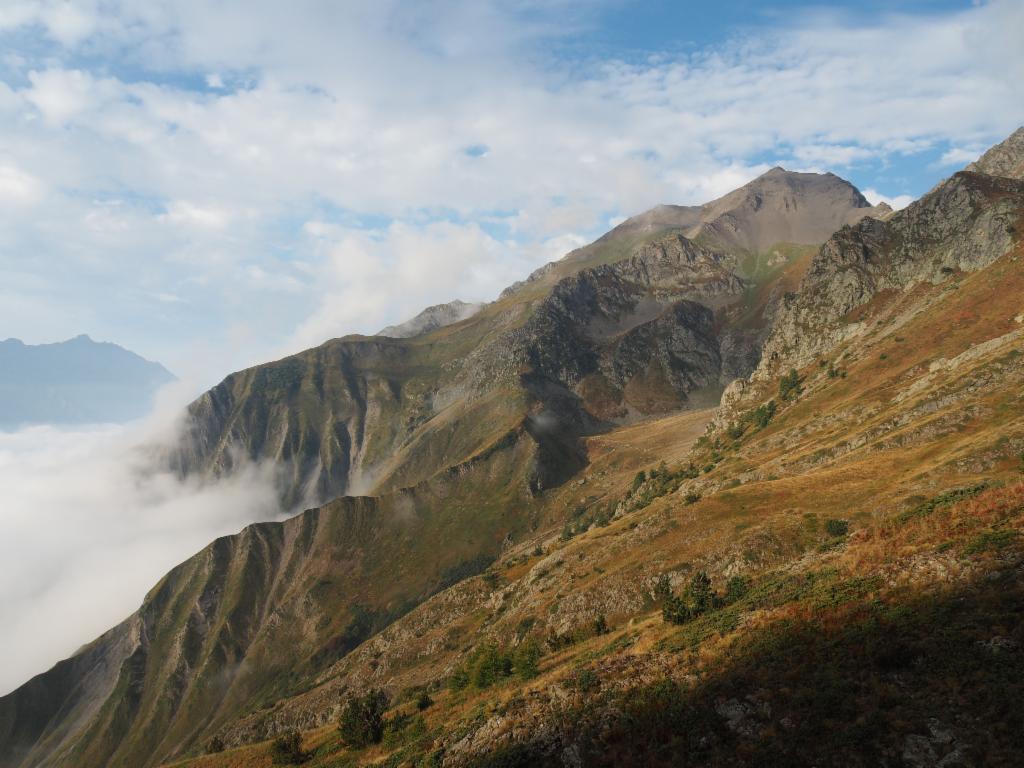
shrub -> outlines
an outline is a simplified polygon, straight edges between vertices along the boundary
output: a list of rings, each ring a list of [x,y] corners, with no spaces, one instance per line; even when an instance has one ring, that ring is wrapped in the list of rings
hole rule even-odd
[[[779,384],[779,395],[781,399],[786,400],[793,399],[801,394],[803,390],[801,384],[800,376],[795,367],[782,377]]]
[[[698,615],[712,609],[718,601],[711,585],[711,581],[708,575],[705,571],[699,571],[693,575],[689,588],[689,596],[692,603],[693,612]]]
[[[667,574],[662,574],[658,579],[654,588],[654,597],[656,602],[662,605],[673,596],[670,579]]]
[[[469,683],[469,675],[465,668],[461,667],[454,671],[448,681],[449,688],[454,691],[461,691],[468,687]]]
[[[759,406],[751,412],[751,421],[760,429],[765,428],[772,420],[777,410],[777,405],[774,399],[765,404]]]
[[[609,628],[605,617],[602,613],[594,620],[594,634],[599,636],[609,633]]]
[[[639,471],[635,476],[631,488],[631,492],[635,493],[646,480],[647,479],[645,471]]]
[[[271,744],[270,753],[273,765],[292,765],[304,762],[309,756],[301,750],[301,734],[296,730],[291,730],[276,738]]]
[[[724,602],[728,604],[734,603],[745,596],[749,590],[749,583],[747,579],[741,576],[734,576],[728,580],[724,597]]]
[[[433,705],[434,701],[426,690],[424,690],[419,695],[416,702],[417,709],[420,711],[424,711]]]
[[[224,751],[225,747],[223,740],[218,736],[214,736],[205,744],[205,752],[208,754],[218,753]]]
[[[662,612],[663,618],[666,622],[674,624],[685,624],[693,618],[693,613],[685,600],[672,594],[662,605]]]
[[[543,556],[544,552],[542,546],[539,544],[534,547],[533,553],[532,553],[534,557],[538,557]]]
[[[826,521],[825,529],[828,535],[834,537],[845,536],[849,530],[849,521],[838,519],[830,519]]]
[[[380,689],[372,689],[363,696],[351,696],[344,707],[339,724],[339,729],[343,742],[350,747],[360,748],[381,742],[384,730],[384,714],[390,703],[388,695]]]
[[[539,660],[541,656],[541,649],[539,643],[531,638],[521,643],[516,649],[512,658],[512,668],[517,677],[523,680],[528,680],[537,676],[539,672]]]
[[[596,672],[589,668],[584,668],[578,672],[573,682],[575,687],[582,693],[589,693],[599,688],[600,684],[600,680]]]

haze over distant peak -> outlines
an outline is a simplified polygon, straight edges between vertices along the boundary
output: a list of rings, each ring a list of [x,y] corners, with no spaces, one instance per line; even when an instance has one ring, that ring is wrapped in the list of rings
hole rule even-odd
[[[394,338],[409,338],[427,333],[438,328],[447,326],[472,317],[485,305],[481,303],[469,303],[457,299],[450,302],[428,307],[412,318],[404,322],[386,327],[380,331],[376,335]]]
[[[112,343],[94,341],[85,333],[62,342],[28,346],[14,337],[0,343],[0,429],[11,429],[34,424],[53,424],[57,425],[128,421],[145,415],[151,409],[156,390],[175,379],[163,366]]]

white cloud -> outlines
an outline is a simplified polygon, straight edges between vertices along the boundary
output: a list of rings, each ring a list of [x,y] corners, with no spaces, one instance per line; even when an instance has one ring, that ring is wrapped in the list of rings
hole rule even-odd
[[[90,75],[78,70],[53,69],[39,72],[35,71],[29,73],[31,88],[25,92],[25,98],[35,106],[46,120],[55,124],[62,124],[96,105],[96,83]]]
[[[939,166],[964,166],[978,159],[984,150],[980,148],[973,148],[954,147],[943,153],[939,161]]]
[[[39,180],[15,167],[6,165],[0,165],[0,202],[11,204],[29,203],[34,202],[41,197],[43,190],[42,185]]]
[[[0,635],[0,695],[14,688],[122,620],[138,607],[146,591],[168,570],[218,536],[235,532],[250,522],[278,517],[273,468],[250,466],[230,480],[204,486],[197,481],[182,482],[168,472],[153,467],[138,446],[158,438],[166,427],[166,416],[141,426],[105,427],[75,431],[42,427],[0,434],[0,485],[5,491],[0,510],[0,621],[5,629]]]
[[[493,299],[499,290],[525,273],[532,262],[525,260],[506,244],[489,235],[477,225],[460,226],[449,222],[435,222],[420,226],[396,223],[382,230],[364,231],[330,227],[320,222],[307,222],[305,229],[318,241],[309,245],[325,254],[325,265],[317,269],[317,304],[311,315],[286,343],[282,351],[316,345],[327,339],[355,332],[371,334],[390,324],[408,319],[426,306],[457,298],[469,301]]]
[[[229,224],[230,215],[226,209],[218,206],[204,206],[181,200],[170,202],[167,206],[167,211],[161,218],[172,226],[195,228],[202,230],[222,230]]]
[[[883,194],[872,188],[863,190],[864,197],[873,205],[877,205],[884,202],[895,210],[901,210],[915,200],[914,196],[904,194],[902,195],[888,196]]]

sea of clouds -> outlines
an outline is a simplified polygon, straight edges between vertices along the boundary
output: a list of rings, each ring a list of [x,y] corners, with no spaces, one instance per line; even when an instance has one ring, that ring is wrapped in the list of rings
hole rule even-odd
[[[175,438],[182,391],[180,387],[145,421],[123,426],[107,425],[70,429],[42,425],[0,435],[0,653],[0,695],[9,692],[130,615],[138,607],[147,591],[170,569],[219,536],[235,532],[251,522],[283,518],[274,489],[274,467],[252,464],[220,482],[182,480],[159,464],[152,448]]]

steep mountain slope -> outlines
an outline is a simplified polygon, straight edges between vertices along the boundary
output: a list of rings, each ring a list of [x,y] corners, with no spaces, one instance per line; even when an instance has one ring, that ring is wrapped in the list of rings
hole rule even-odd
[[[175,379],[166,369],[114,344],[95,342],[85,334],[64,342],[38,345],[26,345],[15,338],[0,342],[0,429],[11,429],[30,424],[77,424],[126,421],[146,415],[151,410],[156,390]]]
[[[687,454],[694,433],[676,416],[588,439],[591,462],[584,485],[566,491],[562,503],[582,508],[571,536],[542,535],[509,550],[490,570],[424,603],[321,676],[320,685],[221,732],[226,745],[244,744],[296,726],[307,730],[306,745],[319,751],[312,766],[369,762],[390,755],[396,764],[441,754],[445,765],[613,765],[639,762],[712,764],[933,765],[952,754],[948,764],[1014,765],[1022,745],[1015,703],[1021,692],[1024,622],[1016,604],[1024,593],[1024,490],[1020,455],[1024,450],[1022,325],[1015,320],[1024,284],[1019,246],[979,272],[923,287],[871,313],[876,332],[842,347],[845,377],[815,363],[801,371],[803,394],[781,404],[766,427],[720,428]],[[382,749],[345,751],[333,723],[347,692],[377,685],[392,691],[399,711],[414,719],[417,694],[426,685],[435,701],[421,729],[405,725]],[[522,681],[511,675],[490,686],[450,690],[448,681],[479,647],[514,647],[533,638],[545,646],[538,678]],[[678,626],[663,620],[654,589],[663,574],[678,593],[703,569],[719,591],[735,575],[749,580],[746,595]],[[266,743],[188,762],[195,768],[270,765]],[[733,423],[774,395],[778,381],[753,383]],[[638,465],[657,471],[645,483],[629,483]],[[693,477],[686,470],[690,461],[712,468]],[[594,515],[610,507],[619,512],[607,523]],[[602,615],[609,630],[594,631]]]
[[[579,468],[577,437],[616,423],[681,407],[716,403],[720,388],[737,376],[749,375],[758,360],[760,344],[780,295],[773,287],[796,277],[806,265],[800,247],[781,247],[766,255],[700,245],[676,231],[657,230],[629,236],[630,248],[593,260],[571,255],[548,271],[562,281],[533,281],[462,320],[406,339],[346,337],[274,363],[234,374],[191,405],[188,437],[172,460],[182,474],[222,474],[244,460],[274,459],[286,467],[282,499],[287,506],[315,503],[343,494],[378,492],[414,484],[447,467],[465,460],[515,426],[542,412],[548,428],[526,432],[538,451],[530,483],[539,491]],[[787,173],[777,169],[708,208],[707,222],[747,221],[750,238],[768,230],[824,240],[835,221],[851,220],[874,211],[853,187],[833,176]],[[622,243],[615,230],[592,247],[602,254],[606,238]],[[827,220],[815,228],[809,225],[809,213]]]
[[[394,338],[407,338],[423,334],[455,323],[467,319],[482,309],[484,305],[480,303],[469,303],[458,300],[429,307],[407,321],[384,328],[376,335]]]
[[[693,432],[677,414],[585,439],[589,466],[581,481],[549,495],[569,512],[562,536],[543,533],[511,548],[486,572],[428,600],[320,675],[316,686],[221,731],[229,748],[299,727],[315,766],[432,760],[445,765],[779,765],[1015,765],[1024,746],[1017,700],[1024,691],[1024,619],[1018,609],[1024,590],[1024,242],[1012,236],[1003,254],[989,255],[985,241],[1024,218],[1024,198],[1001,180],[967,173],[949,180],[891,222],[896,232],[914,232],[900,250],[866,252],[879,288],[855,307],[857,329],[809,358],[805,347],[781,345],[745,386],[739,386],[707,435],[691,451]],[[384,745],[364,750],[346,750],[333,723],[347,694],[382,685],[397,698]],[[676,624],[662,618],[657,585],[662,576],[678,595],[703,570],[721,596],[711,607]],[[480,658],[534,641],[544,649],[537,678],[477,675]],[[188,761],[192,768],[270,765],[267,743]],[[831,263],[853,232],[843,229],[815,256],[815,273]],[[826,287],[809,277],[789,306],[800,306]],[[435,701],[418,721],[415,703],[424,687]],[[950,253],[963,255],[962,269],[941,270]],[[727,580],[740,576],[747,582],[725,598]],[[798,376],[783,382],[774,374],[792,367]],[[454,683],[465,668],[471,682]],[[640,466],[649,473],[629,482]]]
[[[1019,728],[984,737],[984,727],[1020,697],[1017,655],[1024,629],[1011,607],[1021,593],[1021,490],[978,491],[974,486],[1018,479],[1024,442],[1022,407],[1020,193],[1012,180],[963,173],[887,223],[844,228],[812,256],[798,248],[755,279],[739,266],[747,255],[719,251],[674,232],[657,232],[611,263],[587,265],[541,292],[535,280],[465,321],[410,340],[344,338],[278,363],[236,374],[194,406],[198,443],[182,462],[185,471],[211,471],[235,449],[321,458],[323,441],[361,419],[362,469],[373,467],[376,498],[339,499],[281,524],[261,525],[218,541],[168,575],[126,623],[0,701],[0,765],[150,766],[226,744],[232,750],[190,761],[196,768],[270,765],[269,744],[251,744],[294,727],[305,729],[313,765],[350,765],[387,758],[390,764],[782,764],[810,754],[817,765],[898,763],[907,754],[961,751],[976,763],[999,764],[1019,746]],[[346,696],[382,685],[397,699],[385,744],[365,750],[346,749],[331,724]],[[837,280],[819,280],[853,236],[857,293],[849,310],[822,314],[830,347],[799,334],[801,313]],[[728,577],[745,576],[747,584],[677,624],[663,622],[657,603],[702,570],[721,593]],[[735,386],[707,436],[695,442],[711,411],[666,412],[699,404],[697,394],[756,371],[747,383]],[[960,652],[981,645],[969,681],[993,697],[951,696],[947,673]],[[542,649],[538,677],[508,675],[503,653]],[[434,699],[420,721],[411,709],[423,689]],[[757,347],[774,322],[768,359]],[[800,368],[781,390],[776,372]],[[857,720],[889,703],[881,720]],[[846,661],[815,671],[830,654]],[[783,664],[788,641],[799,664]],[[854,687],[853,708],[836,703]],[[786,669],[807,674],[807,688]],[[943,628],[941,644],[925,639]]]

